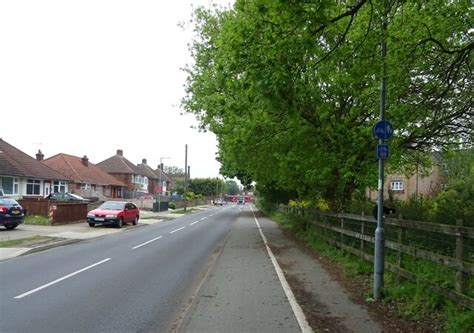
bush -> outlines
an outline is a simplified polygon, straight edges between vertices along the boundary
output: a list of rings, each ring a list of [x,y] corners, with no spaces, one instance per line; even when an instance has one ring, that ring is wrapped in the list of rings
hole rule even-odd
[[[176,209],[176,203],[174,201],[170,201],[168,204],[168,208],[173,209],[173,210]]]
[[[458,218],[463,221],[465,226],[474,226],[474,187],[473,182],[466,181],[464,182],[459,181],[451,184],[447,189],[443,191],[435,198],[432,213],[432,218],[434,222],[455,225]]]
[[[403,219],[415,220],[422,221],[431,221],[432,212],[433,206],[433,199],[426,197],[413,195],[406,201],[393,201],[393,205],[396,210],[396,214],[397,216],[401,215]]]

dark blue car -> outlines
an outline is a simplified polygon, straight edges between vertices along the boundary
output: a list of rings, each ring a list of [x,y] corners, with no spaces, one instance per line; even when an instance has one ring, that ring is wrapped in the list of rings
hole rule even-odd
[[[22,207],[17,201],[11,198],[5,197],[0,197],[0,224],[10,230],[15,228],[24,221],[26,211]]]

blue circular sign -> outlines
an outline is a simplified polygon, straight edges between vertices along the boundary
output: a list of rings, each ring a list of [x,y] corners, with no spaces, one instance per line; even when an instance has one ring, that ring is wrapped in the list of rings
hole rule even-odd
[[[380,139],[385,140],[386,140],[392,137],[394,131],[393,127],[388,121],[384,120],[380,120],[374,125],[373,130],[374,136]]]

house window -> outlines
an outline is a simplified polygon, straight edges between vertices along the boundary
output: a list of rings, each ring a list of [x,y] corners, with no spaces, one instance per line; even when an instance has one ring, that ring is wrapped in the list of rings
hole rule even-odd
[[[120,198],[121,196],[122,198],[122,188],[120,187],[118,187],[116,192],[116,196]]]
[[[96,194],[101,195],[103,194],[103,187],[100,185],[96,185]]]
[[[41,181],[36,179],[27,179],[27,187],[26,194],[29,195],[40,195],[41,183]]]
[[[390,190],[395,191],[403,191],[404,189],[403,185],[403,181],[397,180],[395,180],[390,182]]]
[[[65,193],[66,191],[66,182],[64,181],[53,181],[53,192],[58,192]]]
[[[105,189],[105,196],[110,197],[111,195],[111,187],[107,186]]]
[[[91,190],[92,187],[91,184],[86,183],[82,183],[81,185],[81,189],[86,190]]]
[[[19,186],[19,182],[18,178],[10,177],[2,177],[0,178],[1,182],[1,185],[3,189],[4,194],[9,195],[16,195],[18,194]]]

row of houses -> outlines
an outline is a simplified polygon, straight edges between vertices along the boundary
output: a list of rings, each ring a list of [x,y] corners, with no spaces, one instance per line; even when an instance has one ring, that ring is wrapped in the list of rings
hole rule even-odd
[[[61,153],[45,159],[40,149],[34,158],[23,152],[0,138],[0,186],[3,190],[4,194],[16,198],[40,198],[45,197],[54,192],[69,192],[90,198],[98,198],[98,200],[139,198],[149,196],[154,196],[160,193],[164,195],[170,195],[173,185],[173,181],[167,174],[162,171],[160,165],[156,170],[149,166],[144,158],[140,164],[134,164],[125,158],[122,150],[117,150],[116,154],[101,162],[96,164],[91,163],[86,155],[79,157]]]

